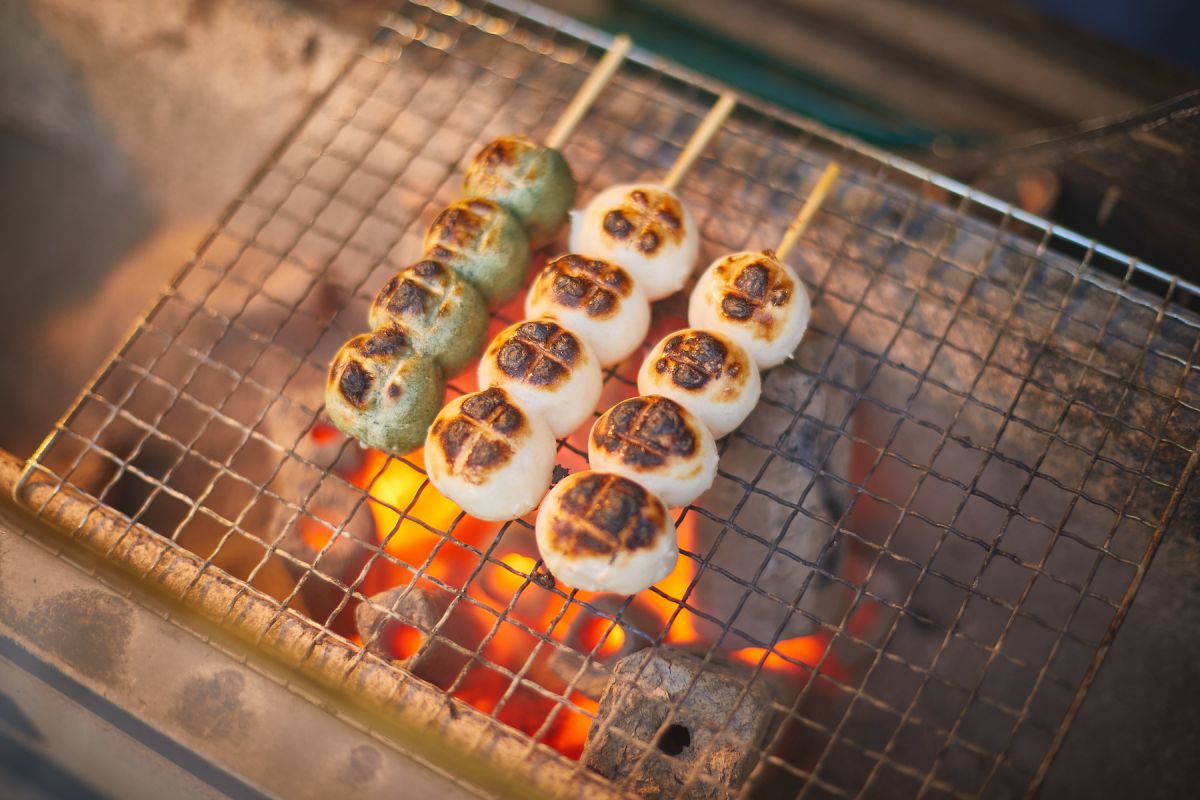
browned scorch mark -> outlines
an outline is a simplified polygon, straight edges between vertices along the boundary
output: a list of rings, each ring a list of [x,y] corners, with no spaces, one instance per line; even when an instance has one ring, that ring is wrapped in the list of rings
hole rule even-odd
[[[450,306],[456,295],[453,272],[441,262],[426,259],[400,271],[380,290],[372,304],[372,314],[376,315],[381,308],[391,319],[416,326],[429,324],[452,313]]]
[[[338,382],[338,389],[345,401],[358,408],[365,408],[367,404],[367,398],[374,381],[370,373],[363,368],[358,362],[351,360],[345,364]]]
[[[411,350],[411,340],[406,330],[398,324],[388,324],[380,327],[368,335],[356,338],[351,347],[367,358],[375,358],[396,356]]]
[[[721,295],[720,309],[725,317],[740,323],[753,319],[769,339],[778,320],[772,309],[783,308],[789,304],[795,291],[793,282],[783,269],[768,259],[757,260],[740,267],[735,256],[718,265],[717,272]]]
[[[411,354],[413,350],[408,332],[401,325],[393,323],[381,326],[371,333],[357,336],[345,346],[332,366],[329,378],[330,382],[335,384],[340,395],[351,405],[360,409],[367,408],[376,377],[368,362],[388,361]],[[389,397],[396,398],[401,394],[401,388],[394,383],[388,386]]]
[[[648,256],[657,253],[665,241],[678,246],[684,238],[682,205],[673,195],[659,190],[638,188],[629,192],[624,203],[608,212],[602,222],[604,230],[611,238],[622,242],[631,241],[638,251]]]
[[[558,324],[548,320],[536,320],[520,324],[498,348],[493,356],[500,371],[512,378],[540,387],[553,387],[566,382],[582,356],[582,347],[576,336]]]
[[[431,431],[455,473],[476,484],[482,484],[488,475],[507,464],[513,456],[512,440],[519,435],[526,425],[525,418],[519,409],[511,403],[503,389],[491,388],[466,397],[460,407],[458,415],[450,419],[437,419]]]
[[[628,297],[632,290],[632,281],[624,270],[606,261],[570,254],[551,261],[547,268],[550,294],[559,305],[571,308],[582,308],[591,318],[604,319],[613,315],[622,298]]]
[[[657,373],[668,376],[674,385],[689,391],[702,391],[712,382],[725,377],[732,381],[740,383],[745,381],[746,369],[736,354],[731,354],[725,343],[708,332],[700,330],[689,330],[674,335],[668,339],[654,366]]]
[[[449,256],[449,248],[460,250],[470,248],[479,238],[483,231],[500,212],[499,206],[489,200],[475,198],[456,202],[441,212],[430,227],[429,239],[438,243],[440,247],[431,250],[430,255],[443,259]]]
[[[638,396],[621,402],[608,411],[593,430],[592,441],[598,449],[616,455],[624,463],[639,469],[659,467],[673,457],[688,458],[696,451],[698,434],[685,418],[683,408],[673,400],[658,396]]]
[[[585,556],[605,556],[652,547],[666,523],[666,509],[660,501],[637,483],[617,475],[597,473],[575,475],[571,485],[560,497],[561,505],[551,522],[555,549],[568,555]]]

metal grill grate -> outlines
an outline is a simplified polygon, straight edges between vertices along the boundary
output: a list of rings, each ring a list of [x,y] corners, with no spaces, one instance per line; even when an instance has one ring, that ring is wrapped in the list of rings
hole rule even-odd
[[[602,640],[617,628],[635,644],[666,644],[702,655],[705,671],[724,661],[741,664],[736,708],[767,687],[774,723],[766,740],[735,742],[753,756],[750,776],[731,796],[1013,795],[1036,788],[1100,663],[1195,466],[1200,416],[1195,287],[912,166],[760,105],[742,106],[681,187],[704,235],[703,258],[774,243],[826,162],[841,161],[844,174],[792,259],[813,296],[814,324],[795,358],[777,369],[751,422],[725,441],[718,486],[683,517],[683,578],[621,603],[563,590],[511,554],[530,554],[527,522],[483,529],[435,501],[417,460],[367,457],[319,427],[325,370],[339,344],[364,328],[369,299],[396,268],[417,258],[422,234],[437,209],[457,197],[464,159],[501,132],[545,133],[600,53],[604,37],[533,7],[451,2],[406,3],[362,56],[352,62],[252,183],[32,461],[17,494],[47,512],[64,493],[85,492],[96,511],[119,510],[129,523],[82,535],[187,599],[277,645],[286,622],[316,635],[289,640],[296,661],[333,661],[345,682],[367,661],[383,667],[392,700],[413,704],[415,681],[354,642],[353,606],[407,580],[448,597],[408,665],[437,664],[429,679],[477,709],[442,721],[442,732],[485,760],[495,750],[555,791],[586,797],[612,788],[549,747],[577,756],[578,734],[598,713],[585,683],[610,672]],[[712,84],[639,54],[626,65],[565,149],[585,196],[613,183],[663,173],[716,95]],[[673,699],[621,789],[634,788],[653,760],[667,758],[692,796],[724,796],[673,731],[685,700]],[[634,393],[635,361],[608,371],[606,402]],[[595,642],[565,644],[565,628],[578,619],[600,620]],[[579,434],[562,443],[560,463],[577,468],[586,452]],[[452,632],[461,613],[486,623],[469,644]],[[655,312],[664,331],[682,312],[668,300]],[[521,315],[516,302],[499,313],[492,331]],[[414,487],[398,505],[385,486],[400,482]],[[734,706],[712,726],[732,737]],[[178,557],[190,551],[197,568],[180,572]],[[571,653],[568,670],[546,664]]]

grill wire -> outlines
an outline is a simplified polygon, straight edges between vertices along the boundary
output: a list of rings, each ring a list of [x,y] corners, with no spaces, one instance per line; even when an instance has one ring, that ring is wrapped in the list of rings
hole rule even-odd
[[[807,677],[792,697],[773,704],[785,724],[755,750],[752,775],[732,796],[1012,796],[1034,791],[1071,721],[1165,531],[1195,465],[1200,391],[1195,287],[943,179],[766,107],[742,106],[680,188],[704,235],[703,259],[774,243],[826,163],[837,159],[844,171],[792,260],[813,296],[814,322],[797,358],[778,369],[809,380],[807,396],[793,402],[765,398],[755,416],[780,420],[775,442],[743,430],[726,439],[719,482],[737,497],[726,509],[701,506],[682,513],[718,531],[699,552],[685,551],[696,575],[677,603],[707,627],[709,661],[736,647],[770,648],[794,623],[828,638],[816,664],[779,656]],[[321,559],[336,537],[309,563],[280,548],[281,531],[265,534],[262,519],[309,520],[340,535],[366,507],[367,490],[352,486],[309,448],[329,361],[341,342],[364,329],[370,297],[397,267],[416,260],[423,232],[438,208],[457,198],[465,158],[502,132],[545,133],[603,49],[604,37],[530,6],[404,2],[365,53],[352,61],[236,202],[187,266],[48,439],[26,471],[116,508],[177,546],[184,541],[206,559],[184,598],[238,553],[256,554],[238,582],[275,596],[279,616],[298,609],[306,582],[332,586],[338,601],[317,624],[325,641],[346,642],[333,620],[353,601],[366,601],[361,582],[322,572]],[[510,683],[490,715],[497,722],[518,689],[553,703],[555,709],[533,734],[512,731],[532,752],[562,715],[590,718],[594,712],[531,678],[536,654],[565,647],[549,633],[573,604],[615,625],[630,604],[604,608],[498,559],[503,544],[529,535],[526,521],[511,522],[483,547],[456,538],[461,517],[448,526],[419,517],[418,498],[392,512],[475,560],[468,585],[488,570],[506,570],[520,584],[506,607],[492,607],[428,571],[432,562],[405,564],[385,547],[368,547],[370,562],[386,560],[489,614],[493,625],[477,649],[468,650],[435,631],[429,641],[471,659],[452,684],[482,663]],[[600,187],[663,173],[715,97],[714,86],[668,65],[639,57],[627,63],[565,149],[586,198]],[[822,532],[811,551],[780,554],[794,566],[794,592],[785,598],[719,557],[724,542],[747,540],[778,556],[784,533],[739,525],[763,502]],[[493,663],[486,648],[505,625],[537,643],[520,671]],[[562,604],[550,629],[533,629],[512,614],[521,596],[546,591]],[[714,616],[691,599],[710,576],[739,596],[727,616]],[[772,605],[784,613],[771,636],[753,633],[740,612],[747,603]],[[797,467],[786,436],[800,426],[830,443]],[[325,487],[357,493],[354,506],[336,518],[313,508]],[[632,367],[609,369],[606,392],[633,394]],[[728,467],[734,449],[762,455],[749,475]],[[844,415],[815,413],[811,401],[817,388]],[[563,444],[562,458],[586,456],[574,437]],[[785,498],[775,478],[784,466],[794,478]],[[394,458],[389,468],[421,472],[420,463]],[[271,576],[282,562],[294,586]],[[627,628],[652,643],[664,633]],[[808,502],[820,492],[843,502]],[[761,661],[748,675],[767,681]]]

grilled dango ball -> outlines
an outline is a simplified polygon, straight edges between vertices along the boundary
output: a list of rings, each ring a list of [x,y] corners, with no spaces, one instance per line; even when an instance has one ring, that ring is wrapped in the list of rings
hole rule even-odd
[[[633,594],[651,586],[671,573],[678,557],[676,530],[663,502],[640,484],[615,474],[583,470],[568,476],[553,487],[541,505],[534,525],[539,554],[556,579],[571,587],[587,591]]]
[[[429,478],[438,491],[461,507],[466,513],[483,520],[501,521],[517,518],[535,509],[549,487],[555,462],[556,442],[548,427],[539,419],[524,412],[503,389],[493,387],[457,398],[446,405],[429,428],[424,453]]]
[[[650,304],[641,288],[625,269],[612,262],[569,253],[549,262],[531,284],[525,303],[526,317],[548,316],[555,319],[577,334],[591,346],[603,367],[621,362],[631,355],[645,339],[650,323]]]
[[[713,435],[704,424],[677,402],[666,397],[653,395],[632,397],[616,404],[602,415],[591,428],[588,444],[588,461],[592,469],[621,475],[637,482],[655,494],[670,507],[685,506],[692,502],[711,486],[716,474],[718,455]]]
[[[572,212],[570,251],[606,259],[622,265],[642,287],[650,301],[654,301],[670,295],[683,287],[693,268],[699,252],[700,235],[690,213],[675,194],[652,184],[616,185],[596,195],[583,210]]]
[[[804,335],[811,317],[811,308],[806,289],[792,270],[769,250],[760,252],[739,252],[715,260],[700,277],[690,297],[688,317],[690,326],[720,331],[745,348],[761,370],[776,366],[794,352]]]
[[[488,198],[506,208],[523,224],[531,240],[537,245],[551,240],[565,222],[576,193],[576,182],[565,159],[559,151],[522,137],[506,136],[494,140],[478,153],[467,168],[464,183],[464,194]]]
[[[648,354],[638,375],[638,391],[644,395],[660,394],[677,401],[705,424],[717,439],[737,428],[757,404],[761,390],[761,380],[758,368],[745,350],[730,338],[716,331],[700,329],[685,329],[666,335]]]
[[[483,299],[474,288],[447,266],[439,262],[426,259],[401,270],[381,288],[370,307],[368,321],[371,328],[378,328],[390,322],[402,325],[409,334],[416,351],[437,361],[446,375],[454,375],[481,351],[486,337],[489,315]]]
[[[475,288],[489,304],[496,305],[512,298],[521,287],[530,261],[529,239],[517,218],[497,203],[481,197],[469,197],[452,204],[442,211],[432,224],[424,239],[425,257],[446,264]]]
[[[408,332],[400,325],[389,323],[369,333],[356,336],[344,345],[334,358],[326,386],[326,410],[331,420],[340,430],[367,445],[395,454],[407,454],[424,442],[426,430],[437,414],[443,398],[444,386],[441,370],[433,359],[416,353]]]
[[[503,388],[530,414],[543,418],[556,438],[565,437],[579,427],[592,413],[599,399],[602,387],[602,375],[597,357],[580,337],[553,320],[545,317],[516,323],[501,331],[488,346],[479,364],[478,383],[480,387],[497,386]]]

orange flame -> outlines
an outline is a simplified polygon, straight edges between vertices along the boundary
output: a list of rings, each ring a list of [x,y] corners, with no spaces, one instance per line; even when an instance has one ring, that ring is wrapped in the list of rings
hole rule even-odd
[[[334,536],[334,530],[319,519],[302,513],[296,520],[296,530],[304,542],[315,552],[322,551]],[[323,514],[319,511],[313,511],[318,517],[325,518],[328,514]]]
[[[587,611],[577,602],[568,602],[535,575],[538,562],[532,555],[515,551],[482,560],[501,526],[465,516],[457,505],[437,491],[426,479],[420,450],[400,460],[370,449],[351,481],[369,491],[369,508],[384,550],[401,563],[377,557],[361,588],[368,595],[409,582],[416,571],[460,590],[464,596],[454,609],[464,617],[460,630],[471,630],[475,640],[456,642],[467,650],[478,648],[485,661],[471,661],[457,680],[456,697],[541,741],[571,758],[580,758],[598,703],[583,695],[571,692],[568,705],[546,694],[565,691],[561,681],[545,667],[550,648],[537,646],[544,635],[563,641],[574,620]],[[696,561],[684,555],[670,575],[634,600],[662,624],[660,630],[645,632],[675,645],[702,645],[713,625],[683,605],[683,599],[696,576]],[[814,665],[827,645],[816,636],[780,642],[772,651],[748,647],[733,654],[736,658],[774,672],[804,672],[795,662]],[[576,647],[600,660],[618,653],[625,642],[626,630],[598,616],[580,628]],[[397,625],[393,649],[399,659],[412,654],[421,643],[421,634],[413,629]],[[681,549],[696,551],[696,517],[688,513],[677,527]],[[331,531],[321,525],[301,531],[311,545],[324,544]],[[521,549],[523,530],[511,529],[505,533]],[[577,598],[587,603],[598,595],[578,591]],[[522,676],[516,687],[512,675]]]
[[[423,472],[423,459],[419,451],[410,456],[411,465],[398,459],[390,459],[381,452],[370,450],[358,475],[371,495],[370,509],[386,551],[412,567],[420,568],[437,549],[448,548],[441,531],[451,531],[461,512],[457,505],[440,494],[427,480]],[[434,558],[425,573],[446,581],[451,576],[451,558]],[[455,529],[454,533],[461,536],[463,532]],[[452,552],[464,552],[451,547]]]
[[[625,632],[619,625],[601,617],[596,617],[588,621],[581,632],[579,646],[583,652],[594,654],[593,658],[603,660],[619,652],[625,641]]]
[[[803,664],[815,669],[827,649],[828,637],[821,634],[815,634],[780,641],[774,647],[769,649],[754,647],[743,648],[734,652],[733,657],[752,666],[762,663],[763,669],[778,672],[795,672],[801,669],[796,663]]]
[[[658,616],[664,627],[670,626],[666,633],[665,642],[675,644],[689,644],[701,640],[698,623],[700,619],[686,607],[684,598],[696,575],[697,563],[690,557],[681,555],[671,573],[655,586],[661,592],[647,592],[643,595],[646,606]],[[689,513],[679,523],[677,533],[680,549],[695,553],[696,545],[696,521],[694,515]]]

